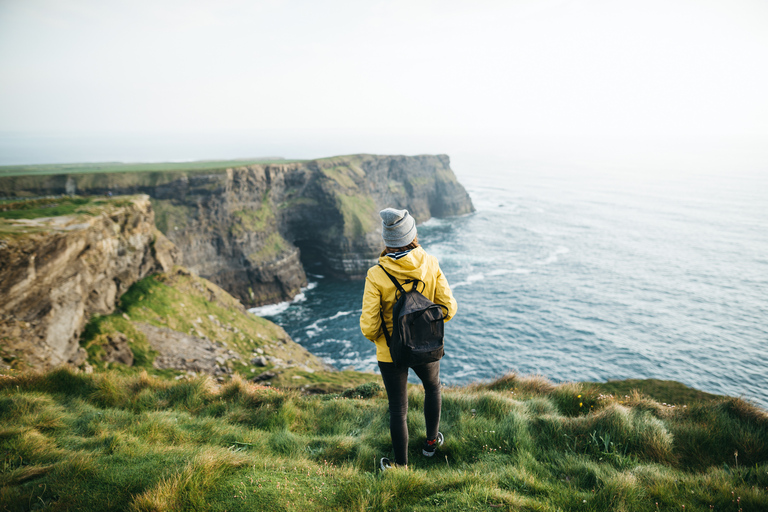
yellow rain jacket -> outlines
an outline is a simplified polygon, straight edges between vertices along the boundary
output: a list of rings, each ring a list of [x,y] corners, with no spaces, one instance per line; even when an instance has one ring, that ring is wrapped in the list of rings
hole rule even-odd
[[[421,247],[417,247],[398,260],[382,254],[378,261],[387,271],[401,282],[410,279],[419,279],[425,283],[423,292],[420,283],[418,289],[423,295],[434,303],[444,305],[447,309],[446,321],[453,317],[457,310],[457,305],[446,279],[442,273],[436,258],[426,253]],[[377,264],[367,271],[360,324],[363,335],[376,344],[378,361],[393,362],[381,324],[380,309],[383,312],[388,332],[392,334],[392,314],[397,288]],[[404,288],[409,291],[412,285],[408,284]]]

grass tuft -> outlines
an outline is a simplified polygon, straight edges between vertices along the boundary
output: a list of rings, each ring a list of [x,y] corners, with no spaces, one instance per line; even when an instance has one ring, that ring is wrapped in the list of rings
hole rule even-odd
[[[377,384],[356,385],[341,394],[304,396],[295,390],[283,390],[257,385],[236,376],[222,386],[208,378],[168,381],[148,373],[111,371],[87,374],[61,368],[47,373],[24,373],[0,379],[0,499],[6,510],[214,510],[513,510],[548,511],[565,510],[610,511],[703,510],[768,510],[768,425],[765,412],[739,399],[696,399],[680,406],[666,405],[636,391],[617,397],[598,393],[591,384],[552,384],[541,378],[509,375],[490,383],[444,389],[441,428],[447,439],[432,459],[420,456],[425,426],[422,411],[424,393],[419,385],[409,388],[410,467],[382,473],[377,469],[380,456],[392,456],[386,395]],[[594,398],[589,411],[574,405],[574,399]]]

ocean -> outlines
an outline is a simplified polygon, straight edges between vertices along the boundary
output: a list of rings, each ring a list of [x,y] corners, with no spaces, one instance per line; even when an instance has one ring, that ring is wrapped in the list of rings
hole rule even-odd
[[[446,386],[496,378],[510,371],[543,375],[555,382],[647,378],[675,380],[707,392],[743,397],[768,409],[768,177],[755,174],[737,177],[691,174],[632,178],[554,170],[543,171],[522,166],[457,176],[469,192],[477,212],[461,217],[430,220],[418,226],[418,238],[426,250],[437,257],[459,304],[458,315],[446,325],[446,354],[441,363],[441,379]],[[337,367],[377,372],[374,345],[363,337],[358,326],[364,282],[330,279],[320,266],[308,268],[310,284],[294,301],[252,310],[284,327],[294,340]]]

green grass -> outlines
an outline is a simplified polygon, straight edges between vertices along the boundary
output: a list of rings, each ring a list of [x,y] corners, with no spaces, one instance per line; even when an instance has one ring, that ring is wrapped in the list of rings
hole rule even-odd
[[[287,243],[278,232],[274,232],[267,237],[259,250],[248,255],[248,260],[256,264],[273,261],[286,252],[289,248]]]
[[[160,231],[164,233],[168,233],[178,228],[185,229],[189,221],[193,219],[196,213],[195,209],[189,206],[172,199],[159,199],[151,198],[152,207],[155,213],[155,224]]]
[[[344,236],[352,239],[363,236],[376,228],[377,224],[378,211],[372,198],[367,195],[352,195],[338,194],[339,208],[343,216],[344,222]]]
[[[722,397],[704,392],[696,389],[690,388],[676,381],[672,381],[653,379],[628,379],[620,381],[609,381],[605,383],[598,383],[594,384],[603,392],[621,396],[629,395],[633,390],[637,390],[659,402],[673,404],[682,404],[690,402],[706,400],[719,399]]]
[[[236,299],[211,282],[193,275],[179,267],[173,273],[152,275],[134,283],[120,299],[117,310],[110,315],[93,317],[86,326],[80,342],[87,349],[90,363],[101,370],[106,366],[101,360],[103,348],[111,334],[118,332],[125,334],[135,358],[134,368],[115,363],[113,367],[123,372],[134,373],[143,369],[153,373],[169,376],[172,372],[155,370],[152,363],[156,354],[152,352],[145,335],[134,325],[140,322],[185,333],[190,333],[223,343],[228,348],[242,355],[244,364],[235,366],[233,370],[249,377],[270,369],[271,366],[250,371],[253,367],[248,364],[253,350],[262,347],[277,356],[286,359],[304,360],[308,358],[298,345],[282,343],[283,331],[273,323],[244,311]],[[310,366],[320,367],[310,361]]]
[[[417,188],[424,187],[435,182],[434,177],[431,176],[427,177],[409,177],[408,181],[412,186]]]
[[[5,510],[230,510],[417,510],[636,511],[677,510],[766,510],[768,506],[768,416],[740,399],[726,398],[670,407],[635,392],[622,400],[600,394],[595,386],[578,384],[553,385],[540,379],[510,376],[488,384],[444,389],[441,430],[446,434],[446,443],[431,460],[418,455],[423,437],[423,390],[416,385],[409,389],[410,468],[381,473],[376,468],[376,458],[390,454],[386,394],[372,383],[341,394],[304,396],[297,392],[257,386],[236,378],[222,387],[207,378],[170,382],[144,373],[125,376],[113,372],[85,374],[62,369],[43,374],[24,373],[0,378],[0,500]],[[594,405],[587,410],[571,408],[576,400]]]
[[[269,190],[263,194],[261,203],[258,209],[245,209],[234,211],[232,215],[232,219],[233,223],[230,229],[231,234],[235,236],[241,236],[247,233],[257,231],[263,231],[275,224],[275,216],[274,211],[269,200]]]
[[[16,220],[21,219],[32,219],[76,214],[95,215],[104,209],[104,207],[113,206],[120,207],[129,203],[131,199],[124,197],[117,199],[109,199],[98,196],[92,197],[74,197],[49,198],[21,201],[6,202],[0,205],[0,219]]]
[[[294,197],[282,202],[278,205],[278,209],[282,210],[287,209],[298,207],[307,206],[319,206],[320,202],[316,199],[307,197]]]
[[[217,170],[256,164],[279,164],[299,162],[304,160],[267,159],[241,159],[239,160],[178,162],[142,163],[124,163],[114,162],[26,165],[0,166],[0,177],[36,175],[78,174],[136,172],[194,171],[209,170]]]
[[[343,165],[322,169],[322,173],[327,177],[333,180],[345,189],[356,189],[357,185],[352,176],[353,174],[357,174],[348,167]]]
[[[45,220],[52,217],[67,216],[75,217],[68,223],[83,222],[86,218],[115,211],[115,209],[127,206],[138,198],[134,196],[123,196],[112,198],[97,196],[82,197],[74,196],[66,197],[27,200],[7,201],[0,204],[0,237],[8,238],[25,237],[62,228],[58,225]],[[21,220],[27,220],[33,222],[17,222]]]
[[[281,328],[265,319],[246,312],[236,299],[211,282],[191,274],[180,266],[174,272],[149,276],[137,282],[121,297],[115,312],[109,315],[93,317],[86,326],[80,340],[81,345],[87,349],[89,363],[99,370],[109,369],[128,375],[144,371],[157,376],[172,377],[183,373],[179,371],[154,369],[153,362],[156,356],[143,332],[136,326],[138,322],[210,339],[241,355],[241,362],[229,361],[231,371],[245,378],[252,378],[270,370],[278,376],[269,380],[275,385],[292,388],[303,388],[308,392],[337,392],[349,385],[362,384],[376,378],[373,374],[327,371],[321,361],[290,340]],[[104,347],[115,332],[124,334],[134,355],[134,365],[129,367],[119,363],[106,363],[101,360],[105,352]],[[278,368],[271,362],[264,367],[252,366],[253,351],[261,348],[264,353],[298,365],[294,367]],[[302,369],[305,363],[311,371]]]

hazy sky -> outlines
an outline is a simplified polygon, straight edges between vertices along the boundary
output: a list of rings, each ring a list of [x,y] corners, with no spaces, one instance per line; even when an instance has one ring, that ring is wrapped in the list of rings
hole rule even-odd
[[[485,153],[505,157],[632,166],[727,165],[768,168],[768,2],[764,1],[481,1],[219,1],[0,0],[0,131],[5,140],[0,150],[12,151],[20,135],[28,146],[54,140],[133,140],[136,147],[145,141],[179,140],[202,141],[211,158],[281,154],[291,158],[355,152],[402,153]],[[207,155],[180,150],[168,159],[199,158]]]

